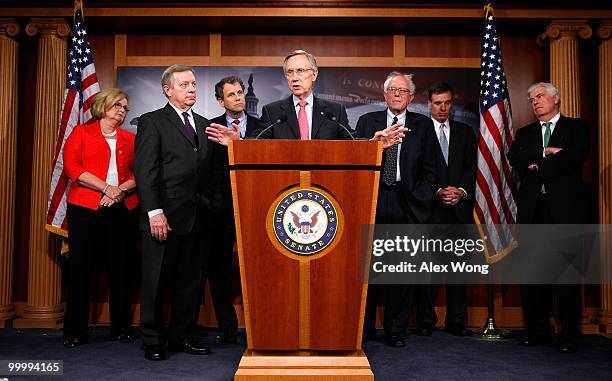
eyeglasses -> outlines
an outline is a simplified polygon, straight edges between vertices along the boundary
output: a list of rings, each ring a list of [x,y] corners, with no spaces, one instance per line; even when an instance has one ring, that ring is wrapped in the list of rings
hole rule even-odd
[[[313,70],[312,68],[308,68],[306,69],[302,68],[299,68],[295,69],[290,69],[286,71],[285,70],[284,76],[288,79],[292,78],[295,74],[298,78],[301,78],[305,76],[307,72]]]
[[[117,110],[123,109],[126,113],[130,111],[130,109],[126,104],[125,106],[120,104],[121,103],[116,103],[112,106]]]
[[[389,94],[394,94],[398,91],[401,95],[405,95],[410,94],[410,93],[409,89],[405,88],[388,87],[385,91],[385,92]]]

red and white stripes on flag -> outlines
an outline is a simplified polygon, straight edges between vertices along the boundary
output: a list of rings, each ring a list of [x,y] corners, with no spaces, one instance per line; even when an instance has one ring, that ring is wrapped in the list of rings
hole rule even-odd
[[[513,226],[516,222],[516,188],[506,155],[513,141],[512,116],[509,96],[495,21],[492,14],[492,9],[489,4],[486,9],[484,32],[482,36],[481,55],[481,75],[479,105],[480,113],[480,129],[478,147],[476,182],[476,202],[474,211],[477,222],[480,226],[481,234],[487,237],[487,247],[486,254],[488,262],[496,262],[517,246],[513,234]]]
[[[69,178],[63,174],[63,149],[66,141],[75,126],[91,120],[90,104],[92,97],[100,91],[95,68],[82,13],[82,0],[75,1],[74,22],[68,52],[68,64],[66,84],[53,163],[53,169],[49,193],[46,225],[46,229],[54,233],[67,237],[66,222],[66,199],[70,184]]]

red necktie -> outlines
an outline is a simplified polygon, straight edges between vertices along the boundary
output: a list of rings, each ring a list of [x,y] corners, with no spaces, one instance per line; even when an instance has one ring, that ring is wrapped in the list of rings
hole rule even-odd
[[[304,100],[300,100],[298,104],[300,108],[298,112],[298,123],[300,132],[300,136],[301,140],[309,140],[309,130],[308,121],[305,109],[305,107],[308,103]]]

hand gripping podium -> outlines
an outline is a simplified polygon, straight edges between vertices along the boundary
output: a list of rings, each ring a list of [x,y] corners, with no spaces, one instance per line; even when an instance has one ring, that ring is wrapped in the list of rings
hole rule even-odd
[[[361,341],[368,279],[363,275],[370,257],[362,254],[361,225],[374,223],[382,150],[382,143],[366,141],[331,141],[263,140],[259,141],[233,141],[229,147],[229,159],[247,340],[247,347],[235,376],[235,380],[374,380],[368,361],[361,349]]]

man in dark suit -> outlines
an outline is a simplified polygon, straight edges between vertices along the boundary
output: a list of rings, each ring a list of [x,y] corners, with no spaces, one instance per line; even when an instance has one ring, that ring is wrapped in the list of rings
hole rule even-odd
[[[431,119],[416,113],[408,112],[407,107],[414,98],[415,86],[411,76],[398,72],[391,72],[384,83],[384,95],[387,105],[387,110],[368,113],[359,118],[356,130],[359,136],[370,137],[390,127],[401,126],[408,129],[406,137],[400,145],[394,145],[384,151],[383,158],[384,167],[380,183],[376,216],[376,224],[418,224],[428,222],[431,216],[436,178],[435,157],[435,139]],[[423,287],[412,285],[390,285],[385,287],[386,295],[384,322],[386,344],[393,347],[400,347],[405,345],[402,334],[409,319],[413,301]],[[373,336],[375,329],[375,313],[376,307],[374,290],[369,290],[364,325],[364,334],[366,338]]]
[[[318,67],[315,56],[303,50],[296,50],[287,55],[284,60],[283,67],[284,74],[291,94],[288,98],[265,105],[262,110],[262,125],[260,130],[247,131],[247,137],[262,139],[332,140],[353,140],[353,134],[349,129],[348,118],[344,106],[338,103],[321,99],[313,95],[313,87],[318,75]],[[377,132],[368,138],[383,142],[384,147],[396,144],[403,138],[406,129],[401,126],[393,126]],[[206,129],[209,139],[227,146],[228,141],[240,138],[237,128],[228,129],[212,126]]]
[[[228,176],[223,188],[224,226],[212,235],[216,238],[211,241],[210,257],[204,275],[209,281],[213,305],[218,326],[217,342],[224,343],[236,343],[236,334],[238,327],[238,322],[232,299],[232,268],[233,250],[235,239],[235,229],[231,188]],[[221,79],[215,86],[215,96],[220,105],[226,112],[210,121],[231,129],[233,124],[237,127],[243,139],[250,131],[261,130],[261,121],[256,118],[245,113],[245,91],[244,84],[241,78],[236,76],[229,76]]]
[[[517,220],[518,224],[570,224],[586,222],[585,209],[581,201],[586,198],[582,186],[582,168],[589,150],[589,130],[586,120],[566,117],[560,114],[560,97],[557,89],[553,84],[541,82],[531,85],[528,90],[529,100],[538,121],[517,130],[514,142],[507,155],[510,163],[522,178],[519,194]],[[557,309],[561,330],[558,336],[557,348],[562,354],[577,351],[581,338],[579,324],[581,313],[581,296],[580,285],[540,285],[526,284],[521,287],[522,303],[527,325],[527,334],[519,344],[527,346],[539,345],[550,341],[552,332],[549,322],[553,291],[556,295]],[[538,253],[532,253],[535,261]]]
[[[276,125],[272,128],[262,133],[261,138],[267,139],[336,140],[351,140],[351,133],[339,125],[348,126],[348,119],[345,108],[340,104],[315,97],[313,93],[313,87],[318,75],[318,69],[316,58],[311,54],[302,50],[297,50],[284,57],[283,70],[287,83],[292,95],[283,100],[277,101],[264,106],[262,112],[262,121],[264,125],[268,125],[280,118],[286,117],[287,121]],[[324,115],[328,113],[334,116],[339,123],[334,122]]]
[[[206,245],[206,231],[215,229],[219,223],[222,200],[221,189],[224,179],[224,160],[222,147],[207,140],[203,130],[211,122],[190,110],[196,100],[194,69],[183,65],[173,65],[166,69],[162,77],[162,89],[169,102],[164,108],[140,116],[135,143],[135,160],[134,171],[141,203],[141,223],[143,252],[142,265],[141,314],[140,329],[145,351],[145,358],[152,360],[161,360],[165,359],[166,342],[169,349],[198,355],[209,354],[211,350],[197,341],[193,335],[199,303],[199,287],[201,275],[201,263]],[[171,321],[168,328],[164,330],[162,308],[165,291],[171,287],[172,300]]]
[[[428,105],[430,109],[435,134],[438,140],[436,150],[437,183],[435,187],[436,191],[436,200],[434,204],[431,222],[435,224],[474,224],[473,213],[475,189],[475,182],[477,151],[477,146],[474,132],[472,128],[460,122],[449,119],[452,110],[454,93],[452,87],[444,82],[435,82],[430,85],[428,92]],[[465,284],[447,284],[446,289],[446,307],[445,330],[450,333],[457,336],[471,336],[473,332],[465,328],[467,317],[467,288]],[[431,303],[426,314],[434,317],[434,322],[438,321]]]

